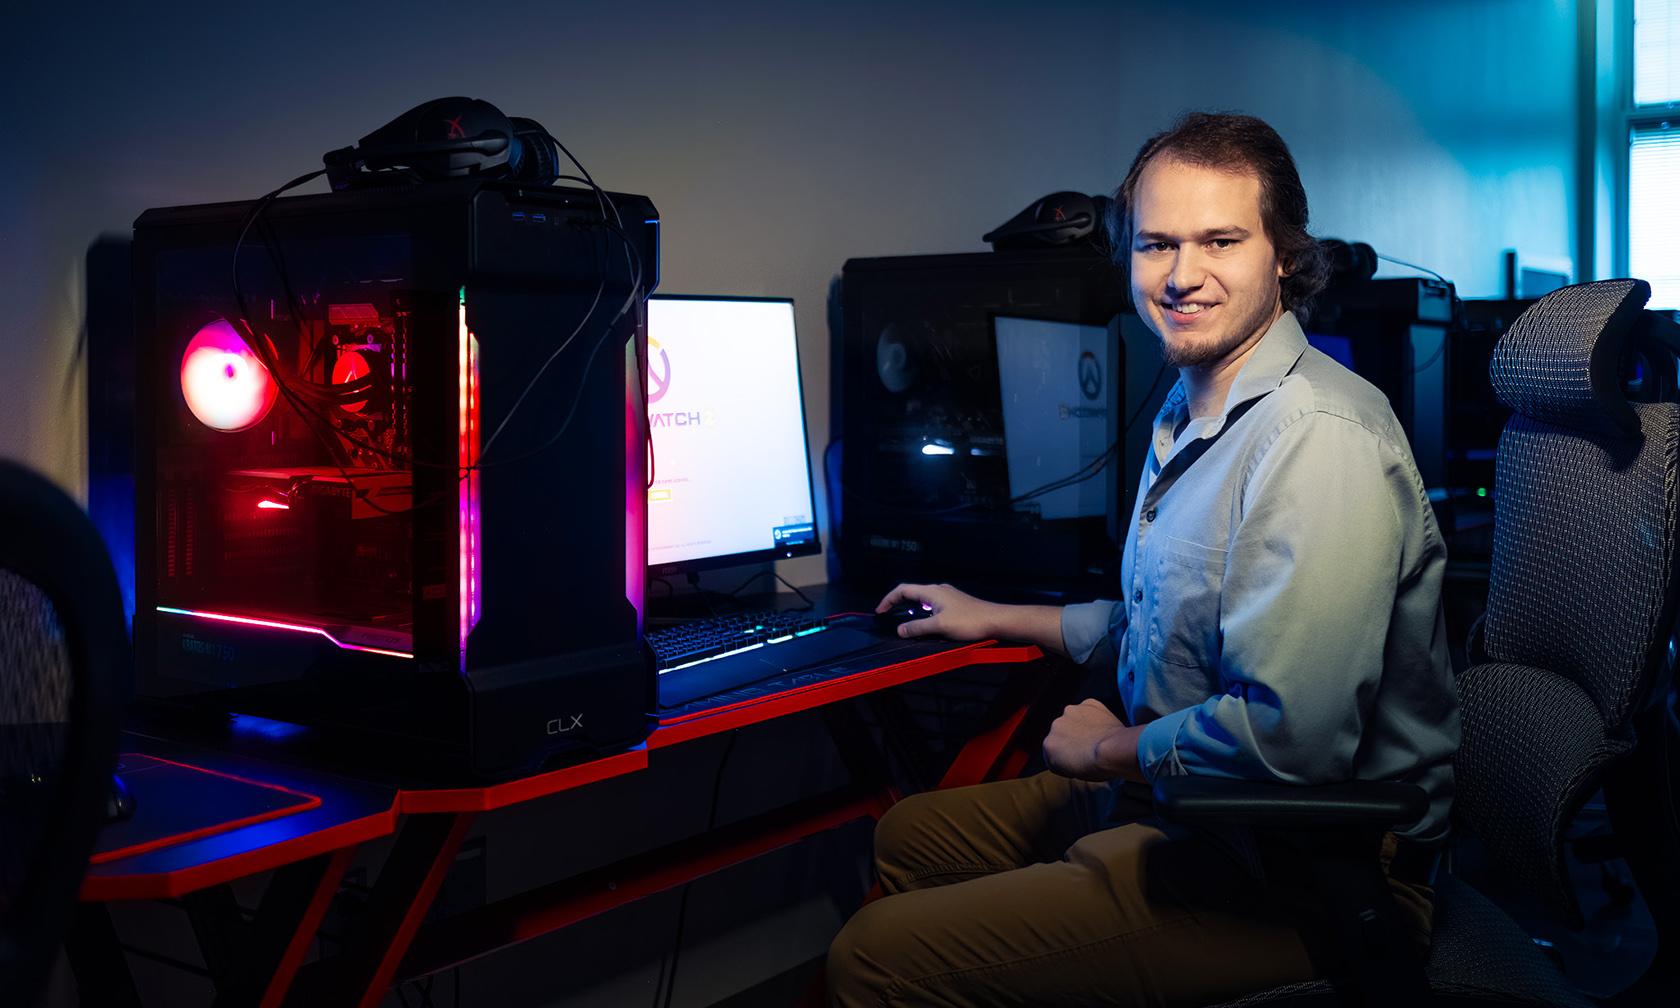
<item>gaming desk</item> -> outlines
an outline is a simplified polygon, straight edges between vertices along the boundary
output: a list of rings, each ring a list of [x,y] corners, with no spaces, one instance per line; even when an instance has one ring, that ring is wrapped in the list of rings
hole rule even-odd
[[[382,787],[377,783],[134,735],[125,738],[124,773],[137,798],[136,818],[104,832],[85,881],[69,955],[86,1003],[135,1006],[140,1002],[105,904],[122,900],[180,898],[189,912],[221,1005],[378,1004],[393,983],[427,976],[725,868],[859,818],[877,818],[899,797],[872,742],[843,715],[845,701],[965,667],[1006,665],[1010,671],[981,732],[964,745],[937,786],[950,787],[1019,775],[1066,697],[1072,665],[1048,666],[1038,648],[986,641],[665,721],[637,748],[548,772],[483,787],[420,790]],[[476,815],[646,769],[659,752],[691,741],[819,708],[853,779],[844,787],[597,870],[421,926]],[[342,953],[304,965],[310,945],[353,856],[363,843],[395,835],[357,929]],[[243,923],[230,882],[274,871],[251,923]]]

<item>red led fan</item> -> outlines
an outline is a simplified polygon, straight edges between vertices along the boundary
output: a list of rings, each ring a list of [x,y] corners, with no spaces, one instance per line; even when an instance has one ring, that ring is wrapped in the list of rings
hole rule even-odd
[[[220,318],[200,328],[187,346],[182,358],[180,381],[186,404],[199,421],[216,430],[230,432],[245,430],[259,422],[271,408],[278,394],[277,386],[266,368],[231,324]]]
[[[372,371],[366,358],[359,352],[351,350],[340,353],[334,366],[332,374],[332,383],[340,385],[348,384],[366,376]],[[366,407],[368,400],[363,399],[341,404],[344,410],[354,413],[359,413]]]

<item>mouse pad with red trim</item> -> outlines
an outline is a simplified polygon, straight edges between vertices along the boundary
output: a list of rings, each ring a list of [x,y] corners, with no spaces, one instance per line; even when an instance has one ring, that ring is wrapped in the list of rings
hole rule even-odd
[[[167,847],[321,806],[319,796],[212,770],[135,753],[120,754],[116,770],[126,784],[134,803],[134,813],[129,819],[107,823],[100,832],[91,861],[96,864]]]

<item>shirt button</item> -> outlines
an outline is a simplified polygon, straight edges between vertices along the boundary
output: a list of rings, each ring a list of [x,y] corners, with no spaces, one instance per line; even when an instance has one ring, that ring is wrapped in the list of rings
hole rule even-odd
[[[1141,603],[1143,597],[1143,593],[1141,589],[1136,589],[1133,594],[1132,599],[1133,603]]]
[[[1154,521],[1157,513],[1157,508],[1151,507],[1144,512],[1143,517],[1145,522],[1149,523]]]

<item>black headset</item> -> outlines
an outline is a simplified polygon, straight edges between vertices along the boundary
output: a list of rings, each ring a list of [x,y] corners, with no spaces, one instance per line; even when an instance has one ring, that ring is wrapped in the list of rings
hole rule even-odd
[[[537,185],[551,185],[559,174],[559,147],[548,131],[532,119],[507,116],[487,101],[463,97],[446,97],[423,103],[362,138],[357,145],[328,152],[322,158],[332,190],[390,185],[394,182],[426,182],[469,177],[514,179]]]
[[[1037,200],[1003,224],[984,235],[981,240],[992,245],[995,251],[1037,248],[1068,245],[1095,237],[1099,240],[1110,201],[1108,197],[1088,195],[1070,191],[1057,191]]]

